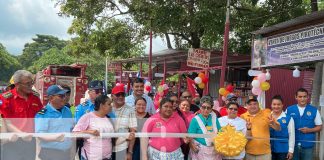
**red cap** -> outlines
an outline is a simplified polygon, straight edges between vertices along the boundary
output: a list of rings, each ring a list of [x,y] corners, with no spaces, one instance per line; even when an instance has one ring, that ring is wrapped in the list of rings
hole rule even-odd
[[[112,94],[125,93],[124,89],[124,85],[122,84],[118,84],[120,85],[116,85],[112,90]]]

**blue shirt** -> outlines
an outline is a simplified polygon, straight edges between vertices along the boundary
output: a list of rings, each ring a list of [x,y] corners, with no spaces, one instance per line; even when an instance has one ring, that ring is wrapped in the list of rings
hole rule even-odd
[[[59,111],[53,107],[49,102],[45,107],[45,108],[38,112],[35,117],[35,132],[38,133],[69,133],[73,130],[74,123],[70,109],[65,106]],[[41,141],[40,143],[41,147],[46,148],[62,150],[66,150],[71,148],[72,144],[72,140],[69,138],[65,138],[63,142],[53,142]]]
[[[95,107],[93,103],[92,103],[90,99],[84,102],[85,103],[80,104],[76,107],[75,114],[75,122],[77,123],[80,118],[85,114],[91,112],[93,112]],[[116,118],[115,114],[113,113],[115,112],[111,112],[106,116],[109,116],[111,118]]]
[[[146,101],[147,103],[146,108],[146,112],[147,112],[151,115],[152,115],[156,112],[155,109],[154,104],[152,100],[148,95],[144,94],[142,96]],[[132,107],[135,108],[134,105],[135,107],[135,101],[136,99],[134,95],[132,94],[130,95],[125,98],[125,102],[127,105]]]
[[[190,123],[188,131],[188,133],[199,134],[203,134],[203,132],[198,123],[196,119],[194,118],[193,118]],[[212,121],[212,117],[210,113],[207,118],[208,119],[204,118],[201,114],[196,115],[202,120],[203,124],[205,124],[206,127],[207,125],[210,130],[207,131],[209,132],[213,132]],[[193,138],[197,141],[202,144],[206,146],[207,145],[205,139],[203,138]],[[218,130],[221,128],[220,124],[217,118],[216,121],[216,126]]]

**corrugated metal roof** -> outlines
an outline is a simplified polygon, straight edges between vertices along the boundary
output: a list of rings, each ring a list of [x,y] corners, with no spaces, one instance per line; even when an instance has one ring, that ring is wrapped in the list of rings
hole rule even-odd
[[[324,11],[317,11],[319,12],[314,12],[310,14],[298,17],[294,19],[277,24],[272,26],[266,27],[256,31],[250,33],[257,35],[261,34],[265,34],[273,32],[279,30],[294,26],[298,25],[312,21],[324,18]]]

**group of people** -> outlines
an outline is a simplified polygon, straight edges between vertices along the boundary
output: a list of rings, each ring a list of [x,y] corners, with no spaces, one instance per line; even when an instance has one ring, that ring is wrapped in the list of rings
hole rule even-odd
[[[214,102],[211,96],[201,96],[198,106],[194,101],[190,91],[184,91],[180,97],[172,92],[161,99],[157,110],[150,96],[144,94],[144,79],[136,78],[132,83],[133,94],[126,96],[123,84],[116,85],[112,90],[111,97],[103,94],[103,85],[98,81],[90,81],[88,89],[89,99],[76,107],[74,117],[70,109],[66,104],[66,96],[69,91],[58,85],[53,85],[47,88],[48,104],[43,105],[38,97],[31,89],[34,83],[31,72],[19,70],[12,76],[16,87],[0,95],[0,109],[1,117],[0,122],[1,132],[13,132],[10,135],[1,139],[1,159],[31,160],[37,158],[44,160],[60,159],[64,160],[75,159],[75,154],[82,160],[164,160],[186,159],[201,160],[205,159],[212,160],[225,159],[270,160],[293,159],[300,160],[312,159],[315,141],[315,133],[322,130],[322,120],[317,108],[308,104],[308,91],[302,88],[297,90],[295,97],[298,104],[287,107],[285,112],[282,96],[276,95],[271,100],[271,109],[260,109],[258,101],[253,97],[247,101],[244,107],[237,104],[237,97],[233,94],[227,95],[224,107],[218,112],[213,108]],[[234,126],[237,131],[243,133],[248,139],[245,149],[238,155],[233,157],[226,157],[214,150],[213,136],[200,137],[191,137],[190,134],[209,135],[215,135],[228,125]],[[161,133],[161,136],[146,136],[138,137],[135,133]],[[180,137],[168,136],[168,133],[189,133]],[[39,141],[39,149],[35,149],[37,141]],[[121,134],[117,136],[108,136],[114,133]]]

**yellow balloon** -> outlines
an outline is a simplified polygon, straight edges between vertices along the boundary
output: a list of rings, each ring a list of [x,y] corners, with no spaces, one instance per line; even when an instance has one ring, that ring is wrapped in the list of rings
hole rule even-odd
[[[204,83],[201,83],[197,86],[201,89],[204,89],[205,85]]]
[[[221,95],[225,95],[224,94],[226,91],[226,89],[224,88],[220,88],[219,90],[219,94]]]
[[[245,136],[242,132],[236,131],[235,127],[228,125],[226,126],[221,128],[221,131],[217,133],[219,134],[214,138],[214,147],[216,151],[224,156],[230,157],[237,156],[243,151],[247,142],[247,140]]]
[[[262,91],[266,91],[270,89],[270,84],[267,82],[262,82],[260,86],[260,87]]]

